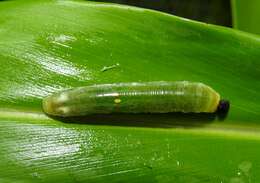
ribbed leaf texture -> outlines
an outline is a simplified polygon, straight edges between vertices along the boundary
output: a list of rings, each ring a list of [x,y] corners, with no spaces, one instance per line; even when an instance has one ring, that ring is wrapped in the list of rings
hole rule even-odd
[[[39,182],[176,182],[184,183],[205,182],[259,182],[260,146],[260,61],[260,41],[259,37],[230,29],[192,21],[154,11],[119,5],[77,1],[0,1],[0,8],[0,133],[0,182],[16,182],[20,183]],[[96,116],[66,120],[50,118],[43,113],[41,107],[42,98],[54,92],[73,87],[104,83],[151,81],[161,81],[169,81],[184,80],[202,82],[212,87],[231,102],[230,112],[224,120],[212,115],[171,114],[151,115],[153,114]]]

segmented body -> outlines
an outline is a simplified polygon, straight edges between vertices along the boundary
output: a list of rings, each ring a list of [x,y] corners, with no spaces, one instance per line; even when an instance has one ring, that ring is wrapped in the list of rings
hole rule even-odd
[[[52,95],[43,100],[43,109],[48,114],[56,116],[79,116],[93,114],[124,113],[157,113],[180,112],[185,112],[183,113],[191,112],[198,113],[202,112],[211,113],[216,111],[220,100],[219,94],[211,88],[205,84],[185,81],[171,82],[162,81],[158,82],[128,83],[107,84],[95,85],[75,88]]]

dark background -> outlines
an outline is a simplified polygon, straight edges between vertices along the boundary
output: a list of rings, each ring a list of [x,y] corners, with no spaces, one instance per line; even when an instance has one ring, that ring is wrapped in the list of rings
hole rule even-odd
[[[101,2],[111,2],[116,3],[125,4],[157,10],[169,13],[175,15],[195,20],[202,21],[208,23],[221,25],[231,27],[232,24],[231,19],[231,11],[230,0],[94,0]]]

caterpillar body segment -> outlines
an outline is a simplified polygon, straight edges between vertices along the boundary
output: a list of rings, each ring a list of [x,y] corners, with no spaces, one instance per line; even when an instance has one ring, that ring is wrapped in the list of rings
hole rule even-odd
[[[228,110],[227,101],[220,100],[220,95],[210,87],[202,83],[182,81],[173,82],[163,81],[157,82],[125,83],[93,85],[75,88],[63,91],[47,97],[43,99],[43,110],[49,115],[65,117],[72,116],[81,116],[93,114],[125,113],[167,113],[171,112],[196,113],[213,113],[219,110]]]

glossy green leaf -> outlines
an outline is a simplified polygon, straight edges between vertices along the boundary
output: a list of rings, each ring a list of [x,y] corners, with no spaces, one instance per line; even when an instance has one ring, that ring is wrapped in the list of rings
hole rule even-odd
[[[260,23],[259,25],[260,19],[260,10],[259,12],[260,6],[260,1],[258,0],[252,0],[248,1],[242,0],[232,0],[231,2],[232,6],[233,22],[233,26],[238,29],[249,32],[257,34],[260,34]]]
[[[234,30],[196,22],[153,11],[118,5],[76,1],[4,1],[0,2],[0,107],[0,182],[160,182],[260,182],[259,168],[260,140],[260,79],[260,41],[259,37]],[[60,90],[73,87],[99,83],[150,81],[158,80],[180,80],[199,81],[211,86],[232,103],[228,117],[223,120],[211,115],[196,115],[184,114],[92,116],[79,119],[53,119],[45,115],[41,109],[41,101],[43,97]]]

